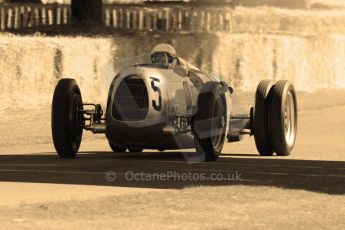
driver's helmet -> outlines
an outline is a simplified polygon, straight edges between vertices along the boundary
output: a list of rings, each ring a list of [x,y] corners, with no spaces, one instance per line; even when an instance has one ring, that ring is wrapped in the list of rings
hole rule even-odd
[[[152,61],[153,63],[162,64],[169,64],[173,63],[174,59],[177,55],[175,50],[171,45],[165,44],[162,43],[153,48],[151,58],[152,56]]]
[[[177,55],[176,51],[171,45],[162,43],[156,46],[152,49],[152,53],[168,53],[166,54],[173,56],[171,57],[176,57]]]

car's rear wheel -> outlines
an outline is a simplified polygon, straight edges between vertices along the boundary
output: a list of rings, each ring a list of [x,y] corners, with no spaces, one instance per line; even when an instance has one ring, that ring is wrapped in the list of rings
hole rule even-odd
[[[269,156],[273,155],[274,151],[273,145],[270,134],[269,125],[269,110],[271,95],[272,88],[274,87],[274,82],[270,80],[264,80],[259,83],[255,96],[255,102],[253,122],[253,132],[257,149],[260,155],[265,156]]]
[[[83,105],[81,93],[76,81],[72,79],[61,79],[58,83],[55,89],[52,103],[51,122],[53,142],[56,150],[58,154],[61,158],[71,158],[75,157],[79,149],[82,138],[83,130],[83,115],[81,112],[83,108]]]
[[[292,83],[288,81],[278,81],[274,87],[272,93],[272,97],[270,107],[270,127],[272,139],[273,146],[275,151],[277,155],[282,156],[286,156],[290,154],[295,144],[297,131],[297,123],[298,117],[296,92]]]
[[[109,142],[109,145],[113,152],[116,153],[122,153],[126,152],[127,149],[113,144]]]
[[[196,150],[199,155],[201,155],[203,160],[208,161],[213,161],[217,160],[222,150],[225,141],[226,125],[226,109],[225,96],[223,87],[219,84],[215,83],[209,83],[204,86],[198,98],[198,108],[196,113],[193,118],[192,126],[195,137],[194,138]]]

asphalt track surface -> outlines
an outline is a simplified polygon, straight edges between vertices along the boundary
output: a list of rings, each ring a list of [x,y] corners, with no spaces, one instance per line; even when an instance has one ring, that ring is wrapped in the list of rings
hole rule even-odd
[[[84,188],[79,188],[79,194],[90,191],[90,184],[94,188],[104,187],[116,193],[124,189],[128,192],[135,191],[144,191],[152,189],[180,189],[192,186],[224,186],[239,185],[270,186],[288,189],[298,189],[329,194],[343,195],[345,191],[345,137],[343,131],[345,120],[345,107],[335,107],[314,111],[305,111],[300,114],[300,125],[296,147],[292,157],[258,157],[255,148],[253,139],[247,138],[242,143],[234,144],[227,144],[224,149],[224,154],[217,162],[209,163],[198,163],[186,162],[185,155],[193,156],[193,151],[187,153],[177,152],[153,152],[117,154],[110,152],[105,139],[93,140],[83,143],[80,154],[74,159],[59,159],[50,144],[44,145],[35,145],[27,147],[2,148],[0,158],[0,182],[3,191],[7,191],[7,199],[2,200],[3,204],[12,204],[23,201],[19,198],[23,196],[28,202],[41,202],[37,193],[45,193],[43,186],[58,184],[62,190],[63,200],[71,197],[67,189],[69,185],[89,185]],[[45,194],[47,201],[56,199],[57,193]],[[32,189],[21,190],[20,184],[31,185]],[[328,114],[332,114],[338,119],[324,119]],[[103,191],[89,195],[102,196]],[[157,179],[157,175],[164,175]],[[137,177],[133,178],[134,173]]]
[[[115,156],[110,153],[104,153],[86,152],[74,160],[59,160],[52,154],[36,154],[20,156],[1,156],[0,173],[0,180],[10,182],[50,183],[59,184],[90,185],[141,188],[178,189],[190,186],[209,185],[233,185],[237,184],[274,186],[283,188],[300,189],[333,194],[345,194],[345,166],[344,162],[271,159],[257,159],[242,157],[223,156],[220,160],[214,163],[186,163],[181,153],[146,153],[142,155],[130,154],[130,156]],[[166,174],[168,178],[151,179],[149,175],[155,176],[155,174]]]

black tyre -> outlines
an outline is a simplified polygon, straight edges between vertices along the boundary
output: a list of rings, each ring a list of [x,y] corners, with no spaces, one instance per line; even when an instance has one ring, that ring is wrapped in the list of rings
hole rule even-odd
[[[294,87],[292,83],[288,81],[278,81],[274,87],[272,93],[272,97],[270,107],[270,127],[273,145],[275,151],[277,155],[282,156],[289,156],[295,144],[297,131],[298,112],[297,107],[297,100],[296,93]]]
[[[136,153],[144,152],[142,151],[145,149],[141,148],[136,148],[132,147],[134,148],[129,148],[129,152]]]
[[[72,79],[61,79],[58,83],[55,89],[53,99],[52,105],[51,122],[53,143],[58,154],[61,158],[71,158],[75,157],[79,149],[82,138],[83,130],[83,114],[80,113],[83,107],[82,97],[78,86],[76,81]]]
[[[127,149],[113,144],[109,142],[109,145],[113,152],[116,153],[122,153],[126,152]]]
[[[209,83],[204,86],[199,95],[198,100],[198,108],[196,113],[193,118],[192,125],[196,150],[199,155],[201,155],[203,160],[208,161],[213,161],[217,160],[222,150],[225,141],[226,123],[227,116],[226,109],[225,96],[223,87],[217,83]]]
[[[269,109],[271,96],[271,91],[274,85],[274,82],[270,80],[264,80],[259,83],[255,96],[255,104],[253,122],[253,132],[257,149],[260,155],[265,156],[269,156],[273,155],[274,151],[273,144],[270,136],[269,123]]]

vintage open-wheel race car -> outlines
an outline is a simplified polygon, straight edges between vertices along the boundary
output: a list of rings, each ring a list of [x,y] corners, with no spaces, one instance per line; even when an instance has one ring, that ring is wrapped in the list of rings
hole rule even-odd
[[[115,152],[140,152],[146,149],[163,150],[196,149],[196,153],[202,161],[215,161],[221,153],[224,143],[240,141],[243,135],[253,135],[260,155],[269,156],[275,153],[280,156],[286,156],[290,154],[296,141],[297,123],[297,102],[295,89],[291,82],[282,80],[275,83],[270,80],[262,80],[257,88],[254,107],[249,109],[250,113],[245,115],[233,114],[231,100],[233,89],[225,82],[212,75],[203,72],[177,55],[173,47],[165,44],[160,44],[149,53],[137,57],[135,63],[124,68],[114,77],[109,90],[105,113],[100,104],[87,104],[83,102],[81,92],[76,80],[64,78],[59,81],[55,89],[52,105],[52,135],[55,148],[59,156],[63,158],[72,158],[76,156],[81,142],[84,129],[97,134],[105,134],[109,142],[111,149]]]

